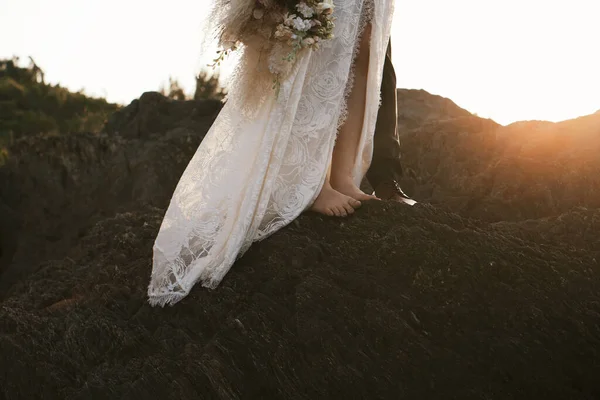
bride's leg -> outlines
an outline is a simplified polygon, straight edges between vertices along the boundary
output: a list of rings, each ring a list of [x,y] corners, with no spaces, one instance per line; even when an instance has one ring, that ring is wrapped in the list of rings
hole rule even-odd
[[[375,198],[361,191],[353,182],[352,173],[362,130],[365,112],[367,79],[369,66],[369,54],[371,25],[365,28],[361,41],[359,52],[355,60],[354,71],[355,76],[353,88],[348,99],[348,117],[338,134],[333,154],[331,173],[327,176],[324,186],[310,209],[329,216],[337,216],[342,217],[353,213],[361,204],[359,200],[369,200]]]
[[[345,217],[354,213],[355,209],[361,206],[361,202],[356,200],[333,189],[330,182],[330,173],[328,171],[325,182],[317,198],[311,207],[310,210],[329,216]]]
[[[377,198],[363,192],[355,184],[352,177],[352,173],[362,132],[365,114],[366,102],[367,79],[369,70],[371,30],[370,23],[365,29],[362,35],[358,53],[354,65],[354,84],[347,100],[348,117],[340,129],[333,152],[331,179],[332,188],[357,200],[368,200]]]
[[[355,209],[361,206],[361,202],[349,196],[343,194],[332,188],[330,181],[328,177],[316,200],[311,207],[310,210],[329,216],[345,217],[354,213]]]

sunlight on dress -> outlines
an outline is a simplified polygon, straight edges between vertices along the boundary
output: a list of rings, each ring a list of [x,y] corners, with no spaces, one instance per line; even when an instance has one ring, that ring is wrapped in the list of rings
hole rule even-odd
[[[153,268],[148,293],[150,305],[174,304],[186,296],[197,282],[208,288],[216,288],[236,259],[242,255],[254,241],[262,240],[294,220],[314,202],[326,178],[339,125],[344,121],[346,99],[352,82],[352,65],[358,46],[361,29],[370,20],[372,29],[365,118],[353,175],[358,186],[371,162],[373,137],[380,100],[380,86],[393,13],[393,0],[378,0],[374,3],[361,0],[335,0],[335,39],[323,43],[321,49],[307,52],[299,58],[292,73],[282,84],[278,94],[274,92],[251,113],[246,112],[247,106],[233,96],[229,99],[185,170],[174,193],[154,245]]]

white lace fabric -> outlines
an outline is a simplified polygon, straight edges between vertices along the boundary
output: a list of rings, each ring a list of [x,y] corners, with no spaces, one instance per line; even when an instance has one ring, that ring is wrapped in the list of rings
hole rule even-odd
[[[154,244],[153,268],[148,293],[150,305],[174,304],[186,296],[198,281],[205,287],[216,288],[236,259],[242,255],[254,241],[262,240],[291,222],[312,205],[325,181],[340,121],[344,119],[348,90],[352,81],[352,65],[367,11],[372,25],[370,57],[365,118],[354,170],[355,183],[360,184],[372,158],[373,138],[379,105],[382,74],[393,14],[393,0],[335,0],[336,25],[333,39],[323,44],[320,50],[307,52],[299,58],[291,75],[283,82],[277,95],[271,91],[253,109],[232,91],[229,99],[188,165],[176,188]]]

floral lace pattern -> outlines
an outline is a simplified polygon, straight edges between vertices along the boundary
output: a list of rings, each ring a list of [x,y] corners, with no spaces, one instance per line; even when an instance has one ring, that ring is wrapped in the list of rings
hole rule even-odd
[[[251,108],[234,91],[188,165],[175,190],[154,245],[153,268],[148,293],[150,305],[174,304],[186,296],[198,281],[205,287],[216,288],[236,259],[242,255],[254,241],[262,240],[291,222],[313,203],[325,181],[340,121],[344,118],[346,99],[352,76],[352,66],[366,14],[372,25],[369,74],[367,89],[367,109],[354,171],[355,181],[359,184],[367,170],[372,156],[374,133],[380,96],[380,88],[393,11],[393,0],[335,0],[336,16],[335,38],[324,44],[321,49],[308,51],[299,58],[291,75],[282,83],[278,94],[266,91],[263,99]]]

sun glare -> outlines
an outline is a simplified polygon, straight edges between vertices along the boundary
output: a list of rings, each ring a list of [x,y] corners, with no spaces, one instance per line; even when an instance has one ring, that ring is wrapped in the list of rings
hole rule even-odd
[[[600,11],[598,0],[454,0],[397,0],[392,36],[394,60],[399,87],[423,89],[449,98],[470,111],[505,124],[518,120],[541,119],[557,121],[595,112],[600,106],[600,59],[597,55],[597,40],[600,36],[600,25],[596,21]],[[108,0],[99,3],[58,0],[50,3],[42,0],[0,0],[0,34],[4,39],[0,45],[0,57],[7,58],[16,55],[24,59],[31,55],[45,72],[48,81],[61,84],[73,90],[85,89],[88,94],[105,96],[112,102],[128,103],[145,91],[156,90],[172,76],[191,93],[195,84],[194,76],[210,57],[200,57],[200,21],[206,7],[204,0],[171,0],[167,5],[139,0],[122,1]]]
[[[531,0],[510,0],[498,1],[458,0],[451,2],[432,0],[421,0],[417,2],[397,1],[392,39],[394,44],[394,63],[397,67],[398,87],[419,88],[450,98],[468,110],[504,123],[520,120],[539,119],[557,121],[592,113],[600,108],[600,59],[595,51],[600,32],[596,17],[600,12],[600,3],[592,0],[553,1]]]

